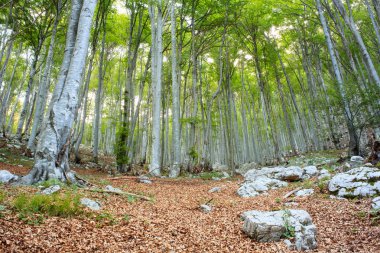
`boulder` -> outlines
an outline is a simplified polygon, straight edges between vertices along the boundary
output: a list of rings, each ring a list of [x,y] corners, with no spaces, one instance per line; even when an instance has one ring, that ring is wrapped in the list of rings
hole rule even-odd
[[[291,210],[283,211],[285,210],[269,212],[252,210],[244,213],[243,212],[242,217],[244,221],[243,230],[248,236],[260,242],[272,242],[279,241],[284,238],[285,238],[290,226],[294,229],[295,244],[295,248],[300,251],[303,250],[311,250],[317,248],[317,240],[316,242],[317,231],[316,227],[312,222],[310,215],[305,210]]]
[[[286,168],[285,168],[280,172],[276,173],[275,178],[280,180],[293,182],[301,180],[303,175],[304,170],[297,166],[291,166]]]
[[[314,194],[314,189],[304,189],[297,191],[295,194],[296,197],[302,197],[309,196]]]
[[[41,194],[48,195],[50,195],[54,193],[59,191],[61,188],[61,186],[59,185],[53,185],[41,191]]]
[[[380,193],[380,170],[376,168],[366,167],[360,167],[348,171],[343,173],[336,174],[330,181],[328,187],[329,191],[335,193],[340,197],[366,197],[373,196]]]
[[[286,182],[275,179],[269,178],[265,176],[260,176],[254,178],[250,180],[245,181],[241,187],[239,188],[237,192],[239,196],[244,197],[253,197],[265,192],[266,192],[272,189],[276,189],[278,188],[285,187],[289,184]]]
[[[244,177],[246,181],[251,181],[255,180],[256,177],[265,176],[271,178],[275,178],[275,175],[284,171],[285,169],[285,167],[262,167],[264,168],[257,169],[253,169],[246,172],[246,174],[244,174]]]
[[[101,204],[99,202],[86,198],[81,198],[80,201],[81,204],[92,210],[97,211],[101,209]]]
[[[113,186],[109,185],[108,185],[104,188],[106,192],[107,191],[117,193],[123,193],[123,192],[122,190],[118,188],[114,188]]]
[[[379,209],[380,211],[380,197],[377,197],[372,200],[372,204],[371,205],[372,209],[377,209],[375,210]]]
[[[258,167],[258,165],[254,162],[250,163],[242,164],[239,168],[235,170],[235,173],[239,174],[244,176],[249,170],[257,169]]]
[[[18,180],[19,177],[6,170],[0,170],[0,183],[10,183],[10,182]]]
[[[319,172],[316,166],[307,166],[303,168],[303,174],[302,179],[308,179],[319,175]]]

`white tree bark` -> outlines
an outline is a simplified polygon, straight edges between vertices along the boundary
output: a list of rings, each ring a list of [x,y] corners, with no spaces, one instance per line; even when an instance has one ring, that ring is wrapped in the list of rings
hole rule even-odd
[[[152,81],[153,97],[152,104],[153,102],[152,121],[152,151],[150,164],[149,169],[150,174],[154,176],[159,176],[161,173],[161,124],[160,120],[161,114],[161,106],[162,86],[161,88],[162,64],[163,59],[162,50],[162,33],[163,28],[162,5],[162,0],[157,0],[156,3],[152,3],[149,7],[149,13],[151,21],[152,39]]]
[[[61,0],[59,0],[57,8],[57,16],[54,22],[49,48],[44,71],[39,87],[38,92],[36,104],[36,109],[34,115],[33,124],[30,135],[28,141],[27,147],[33,151],[34,151],[35,147],[35,140],[38,131],[41,126],[43,120],[44,114],[47,98],[50,81],[51,68],[53,64],[54,49],[57,30],[58,24],[60,19],[61,5]]]
[[[95,0],[84,0],[82,6],[73,6],[73,9],[80,8],[81,10],[75,42],[74,51],[71,57],[66,79],[61,94],[58,99],[53,101],[46,123],[43,127],[36,151],[34,167],[28,175],[22,178],[22,183],[31,184],[50,179],[57,179],[66,182],[77,183],[76,178],[74,173],[70,171],[68,160],[68,148],[70,140],[70,136],[73,125],[77,107],[79,102],[79,94],[82,74],[84,70],[88,48],[91,28],[93,16],[97,1]],[[75,5],[80,4],[80,2],[73,0],[71,4]]]
[[[180,120],[180,92],[178,80],[177,65],[177,52],[176,29],[175,2],[175,0],[172,0],[170,8],[171,20],[171,28],[172,60],[172,115],[173,113],[172,120],[173,120],[172,127],[172,143],[173,159],[172,166],[170,172],[170,177],[178,177],[180,172],[181,155],[181,151]]]

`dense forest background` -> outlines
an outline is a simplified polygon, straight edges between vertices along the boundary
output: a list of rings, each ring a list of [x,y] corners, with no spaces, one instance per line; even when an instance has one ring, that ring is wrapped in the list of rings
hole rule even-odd
[[[92,147],[93,161],[97,163],[101,153],[115,155],[118,172],[129,172],[134,164],[149,164],[150,174],[159,175],[162,169],[169,169],[171,177],[177,177],[180,168],[194,172],[209,169],[217,163],[233,168],[244,163],[276,164],[285,161],[291,156],[310,151],[348,148],[351,155],[366,154],[372,141],[380,135],[379,95],[380,89],[379,67],[380,55],[380,1],[358,0],[253,1],[227,0],[137,1],[105,0],[98,2],[90,24],[89,45],[84,69],[81,73],[78,97],[74,102],[74,120],[68,136],[61,144],[60,149],[80,164],[80,147]],[[60,87],[70,31],[70,26],[76,1],[58,0],[3,0],[0,4],[0,122],[2,135],[25,141],[31,154],[35,153],[42,134],[48,124],[55,100],[62,95]],[[56,159],[62,163],[61,152],[57,152]]]

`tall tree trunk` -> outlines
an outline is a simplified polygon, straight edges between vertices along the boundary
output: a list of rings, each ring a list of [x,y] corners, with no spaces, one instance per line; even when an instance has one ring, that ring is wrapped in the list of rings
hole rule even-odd
[[[60,20],[60,17],[62,5],[61,0],[59,0],[57,7],[57,15],[55,19],[51,37],[51,39],[46,60],[45,68],[43,74],[42,79],[39,85],[38,94],[36,102],[36,108],[33,121],[33,125],[31,131],[28,141],[27,147],[34,151],[35,147],[35,139],[37,135],[38,131],[41,126],[43,120],[47,99],[48,91],[49,89],[51,68],[53,64],[54,49],[55,43],[55,39],[57,31],[58,24]]]
[[[171,0],[170,12],[171,22],[171,27],[172,61],[172,122],[172,144],[173,160],[170,171],[170,177],[178,177],[180,172],[181,156],[181,147],[180,124],[180,89],[178,81],[177,64],[177,51],[176,28],[175,1],[176,0]]]
[[[152,142],[151,159],[149,169],[149,173],[154,176],[159,176],[161,173],[161,163],[160,165],[161,157],[161,125],[160,121],[161,111],[161,102],[162,90],[161,83],[163,54],[162,49],[163,18],[162,15],[162,0],[157,0],[155,6],[150,4],[149,9],[149,13],[151,21],[152,39],[152,81],[153,97],[152,102],[153,106],[152,117]]]
[[[84,0],[82,5],[80,1],[72,0],[73,9],[79,8],[81,9],[75,43],[74,52],[71,58],[67,74],[61,95],[58,99],[53,101],[51,110],[47,118],[46,123],[42,128],[41,137],[38,143],[35,156],[35,163],[28,175],[22,178],[23,183],[30,184],[50,179],[57,179],[65,182],[74,183],[78,183],[77,179],[74,173],[70,171],[68,160],[68,148],[70,140],[70,136],[79,100],[79,94],[81,79],[85,65],[89,42],[93,15],[96,5],[96,0]],[[69,33],[66,35],[71,36],[76,34]]]
[[[361,52],[365,61],[369,68],[369,73],[372,77],[373,78],[376,85],[380,88],[380,78],[375,67],[370,55],[364,42],[361,35],[358,30],[354,20],[351,14],[348,14],[341,0],[333,0],[334,3],[339,12],[343,18],[346,24],[349,28],[354,36],[355,39],[359,46]]]
[[[323,11],[320,0],[316,0],[317,8],[318,8],[319,16],[323,29],[330,56],[332,62],[335,75],[338,85],[338,90],[340,95],[343,102],[343,107],[345,119],[350,138],[349,143],[349,151],[350,155],[359,155],[359,142],[355,127],[354,126],[348,102],[345,93],[344,89],[344,85],[342,77],[337,60],[334,47],[332,41],[328,25],[324,16]],[[333,0],[335,4],[335,2],[337,1]]]

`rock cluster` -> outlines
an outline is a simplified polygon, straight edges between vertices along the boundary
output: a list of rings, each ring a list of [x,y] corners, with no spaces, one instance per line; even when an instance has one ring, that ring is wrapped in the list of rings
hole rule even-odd
[[[286,168],[284,167],[274,167],[272,168],[266,167],[259,169],[253,169],[248,171],[244,176],[245,181],[238,190],[237,192],[240,196],[245,197],[253,197],[266,192],[272,189],[275,189],[287,186],[289,182],[299,181],[313,177],[319,175],[318,169],[314,166],[308,166],[303,168],[296,166],[291,166]]]
[[[328,187],[329,191],[336,194],[340,197],[368,197],[380,194],[380,170],[376,168],[370,167],[358,167],[360,168],[355,168],[343,173],[336,174],[330,181]]]

